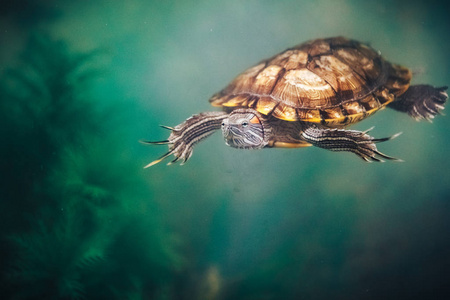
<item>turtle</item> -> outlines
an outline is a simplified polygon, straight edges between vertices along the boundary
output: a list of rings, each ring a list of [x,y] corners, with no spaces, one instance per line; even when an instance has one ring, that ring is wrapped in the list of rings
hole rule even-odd
[[[332,37],[307,41],[284,51],[260,62],[240,74],[227,86],[209,99],[210,104],[215,107],[221,107],[220,111],[204,112],[194,115],[175,127],[161,126],[172,131],[167,140],[154,142],[150,141],[141,142],[155,145],[168,144],[169,151],[156,160],[148,164],[145,168],[155,165],[171,155],[175,157],[169,164],[179,161],[183,164],[191,157],[194,145],[221,128],[226,145],[240,149],[258,149],[275,147],[288,148],[297,148],[314,146],[328,150],[352,152],[367,162],[390,160],[401,160],[382,153],[376,148],[376,143],[387,141],[397,137],[400,133],[384,138],[375,138],[368,134],[370,130],[362,131],[346,129],[349,125],[354,124],[387,107],[406,113],[416,120],[426,119],[430,121],[443,109],[448,97],[446,91],[448,86],[438,87],[423,84],[411,86],[412,73],[410,69],[387,61],[382,57],[380,52],[361,42],[343,37]]]

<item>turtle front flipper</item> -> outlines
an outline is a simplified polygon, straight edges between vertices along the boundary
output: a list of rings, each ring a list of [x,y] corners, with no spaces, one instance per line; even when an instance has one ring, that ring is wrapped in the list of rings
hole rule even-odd
[[[150,167],[158,163],[173,154],[175,159],[167,164],[171,164],[181,160],[183,164],[191,157],[194,145],[209,136],[217,130],[221,128],[221,124],[228,114],[224,112],[207,112],[194,115],[175,127],[161,126],[172,131],[167,140],[154,142],[148,141],[141,141],[142,143],[156,145],[168,144],[170,150],[158,159],[145,166],[144,168]]]
[[[333,151],[344,151],[353,152],[367,162],[375,161],[379,162],[383,162],[383,159],[394,160],[400,161],[400,160],[389,156],[379,152],[375,144],[379,142],[383,142],[395,138],[402,133],[398,133],[390,137],[376,139],[367,134],[371,129],[367,130],[363,132],[354,130],[334,129],[325,129],[314,126],[310,126],[301,133],[303,139],[314,146]]]
[[[405,112],[413,118],[417,120],[426,119],[430,121],[443,109],[448,97],[446,91],[448,87],[447,86],[436,88],[430,85],[415,85],[409,87],[407,91],[401,95],[393,102],[388,106],[399,111]]]

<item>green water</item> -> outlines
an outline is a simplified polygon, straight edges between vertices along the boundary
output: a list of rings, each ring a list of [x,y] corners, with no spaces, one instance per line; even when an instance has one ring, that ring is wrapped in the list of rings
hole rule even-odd
[[[213,110],[206,100],[248,67],[287,48],[310,39],[342,35],[369,43],[390,61],[410,67],[414,73],[413,83],[427,83],[437,86],[450,85],[450,52],[448,6],[438,1],[123,1],[21,1],[3,1],[0,7],[1,188],[0,199],[0,293],[2,299],[442,299],[450,294],[450,176],[448,159],[450,116],[438,116],[432,123],[414,121],[406,115],[387,109],[352,127],[362,131],[375,125],[372,136],[383,137],[402,132],[402,136],[378,146],[381,151],[405,161],[367,164],[353,154],[328,152],[317,148],[247,151],[228,148],[218,133],[197,146],[190,161],[184,166],[160,164],[148,169],[141,168],[167,151],[164,146],[150,147],[138,143],[139,139],[165,140],[169,132],[157,125],[175,126],[194,113]]]

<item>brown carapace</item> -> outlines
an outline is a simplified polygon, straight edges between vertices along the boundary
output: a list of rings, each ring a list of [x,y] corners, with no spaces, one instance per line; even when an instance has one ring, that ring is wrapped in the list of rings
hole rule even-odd
[[[212,105],[223,108],[221,112],[207,112],[192,116],[181,124],[173,128],[168,140],[159,142],[144,142],[152,144],[169,144],[169,152],[145,167],[152,166],[172,154],[175,156],[174,162],[180,159],[186,162],[192,154],[193,145],[222,127],[222,131],[227,144],[235,148],[256,149],[267,147],[296,147],[315,146],[334,151],[348,151],[356,154],[366,161],[383,161],[382,158],[393,159],[377,150],[375,143],[388,140],[399,134],[387,138],[375,139],[365,132],[343,129],[347,126],[356,123],[387,106],[407,113],[415,119],[431,119],[442,110],[448,97],[445,91],[447,87],[435,88],[429,85],[420,85],[410,86],[412,74],[408,68],[390,63],[382,58],[379,52],[357,41],[341,37],[313,40],[288,49],[259,63],[238,76],[226,87],[209,100]]]

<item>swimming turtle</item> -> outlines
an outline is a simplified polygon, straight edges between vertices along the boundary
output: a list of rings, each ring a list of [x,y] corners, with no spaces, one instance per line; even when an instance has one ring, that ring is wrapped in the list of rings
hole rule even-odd
[[[412,73],[409,69],[386,61],[381,56],[379,52],[360,42],[342,37],[334,37],[309,41],[288,49],[255,65],[236,77],[229,85],[208,99],[212,106],[221,107],[223,111],[205,112],[194,115],[175,127],[161,126],[172,131],[167,140],[156,142],[143,142],[151,144],[168,144],[170,150],[158,159],[145,166],[151,167],[173,154],[175,158],[170,164],[180,160],[184,163],[191,157],[194,145],[221,128],[227,145],[241,149],[259,149],[269,147],[284,147],[291,148],[314,146],[333,151],[350,151],[366,161],[383,161],[383,159],[396,159],[378,151],[376,143],[390,140],[399,134],[384,138],[374,138],[365,131],[347,130],[346,126],[359,122],[386,106],[408,114],[416,120],[425,119],[430,120],[443,109],[448,96],[446,92],[447,86],[436,88],[430,85],[410,85]]]

